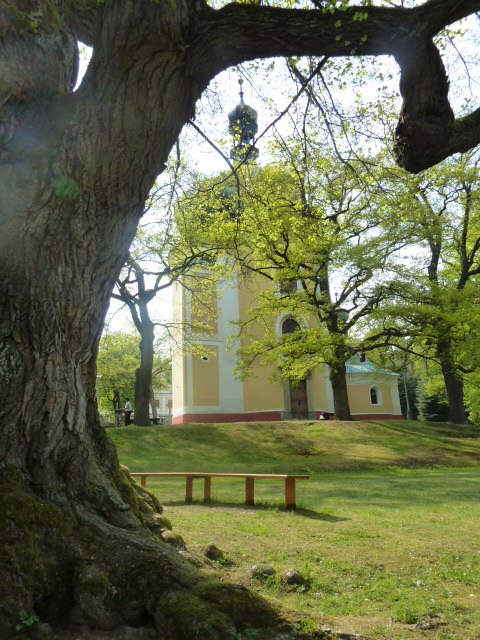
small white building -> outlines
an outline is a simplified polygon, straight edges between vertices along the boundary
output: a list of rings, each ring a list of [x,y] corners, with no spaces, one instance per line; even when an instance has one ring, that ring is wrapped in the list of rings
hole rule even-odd
[[[157,415],[158,418],[166,422],[171,423],[172,414],[173,400],[172,389],[161,391],[154,391],[154,398]],[[152,413],[152,409],[150,407],[150,413]]]

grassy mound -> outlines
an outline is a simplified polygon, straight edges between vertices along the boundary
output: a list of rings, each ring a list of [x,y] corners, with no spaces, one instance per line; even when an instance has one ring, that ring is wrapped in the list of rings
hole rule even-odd
[[[445,466],[465,467],[480,464],[480,429],[470,426],[453,426],[441,423],[426,423],[403,421],[364,422],[311,421],[307,422],[209,424],[110,429],[109,434],[116,445],[122,462],[132,471],[155,470],[169,471],[252,472],[278,473],[371,470],[389,467],[408,468],[440,467]]]
[[[263,595],[275,597],[299,612],[313,613],[327,626],[341,632],[358,633],[377,639],[443,640],[480,637],[480,557],[477,534],[480,511],[480,433],[476,428],[412,422],[317,422],[202,425],[112,429],[109,433],[116,444],[122,462],[133,471],[150,470],[180,471],[307,472],[311,479],[297,483],[297,511],[284,511],[282,482],[255,481],[256,507],[244,506],[244,481],[224,479],[212,482],[212,503],[202,503],[202,480],[194,481],[194,504],[184,504],[185,479],[149,480],[147,487],[157,495],[176,532],[184,538],[189,553],[202,559],[205,546],[212,542],[225,552],[223,560],[211,563],[226,581],[255,589]],[[294,567],[307,579],[304,586],[286,588],[280,578],[281,572]],[[256,564],[272,566],[276,574],[263,580],[252,578],[251,569]],[[298,623],[307,631],[310,620]]]

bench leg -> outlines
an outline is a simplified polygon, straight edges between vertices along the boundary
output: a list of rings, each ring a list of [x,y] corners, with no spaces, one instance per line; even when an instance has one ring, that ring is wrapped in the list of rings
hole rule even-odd
[[[141,476],[141,486],[144,488],[146,488],[146,476]]]
[[[210,501],[211,497],[211,478],[209,477],[205,477],[204,480],[204,501]]]
[[[295,478],[285,478],[285,505],[287,509],[296,509],[296,488],[295,484],[296,484]]]
[[[190,476],[186,476],[186,492],[185,501],[188,502],[192,502],[193,498],[193,478]]]
[[[248,505],[254,505],[254,478],[248,477],[246,478],[245,493],[245,503]]]

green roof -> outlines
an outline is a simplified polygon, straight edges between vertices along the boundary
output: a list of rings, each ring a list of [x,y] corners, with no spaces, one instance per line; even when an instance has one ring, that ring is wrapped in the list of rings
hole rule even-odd
[[[398,374],[392,372],[382,368],[378,367],[367,359],[363,361],[360,360],[360,357],[356,356],[349,359],[346,364],[346,374],[378,374],[387,375],[391,376],[398,377]]]

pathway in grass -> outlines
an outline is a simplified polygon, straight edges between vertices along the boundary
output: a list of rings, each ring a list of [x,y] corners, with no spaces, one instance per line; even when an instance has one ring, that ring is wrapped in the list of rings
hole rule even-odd
[[[480,638],[480,549],[477,532],[480,515],[480,468],[476,459],[480,452],[478,434],[466,429],[459,432],[404,422],[397,426],[356,423],[334,429],[335,423],[260,425],[114,430],[113,437],[119,447],[120,459],[133,470],[216,470],[310,472],[311,480],[299,483],[297,494],[298,512],[282,510],[283,488],[270,482],[256,484],[256,496],[263,504],[251,509],[242,505],[243,487],[241,481],[223,480],[213,484],[212,494],[217,501],[207,505],[198,502],[183,504],[184,481],[149,481],[149,486],[166,506],[166,513],[191,550],[199,552],[206,543],[215,542],[234,564],[219,567],[227,579],[247,584],[298,609],[319,613],[335,628],[382,638]],[[285,591],[276,578],[264,583],[249,579],[251,565],[264,563],[273,566],[279,575],[284,568],[296,567],[308,578],[308,589]],[[435,468],[393,468],[392,459],[406,467],[426,461]],[[453,464],[457,461],[470,466],[463,469],[443,468],[438,464]],[[201,480],[195,495],[201,496]]]

